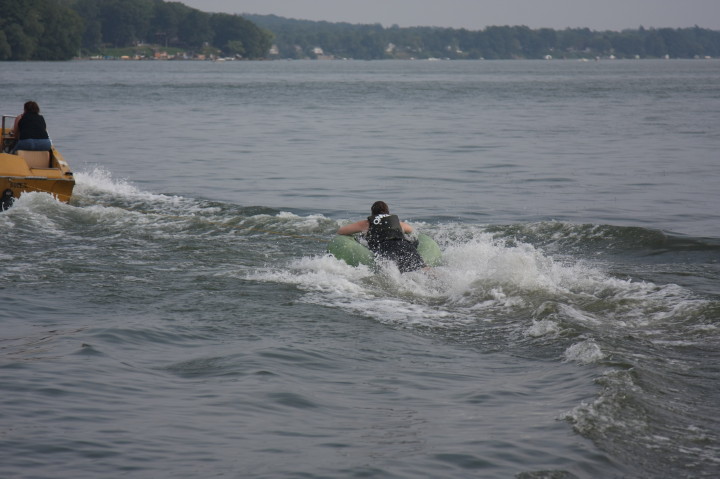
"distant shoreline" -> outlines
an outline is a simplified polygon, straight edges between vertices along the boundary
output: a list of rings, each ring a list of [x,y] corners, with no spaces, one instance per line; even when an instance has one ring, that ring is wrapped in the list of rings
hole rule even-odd
[[[590,58],[580,57],[542,58],[544,59],[529,58],[489,59],[482,58],[474,59],[432,58],[397,58],[375,59],[368,60],[364,59],[342,58],[320,58],[316,59],[308,58],[297,59],[285,58],[246,59],[230,58],[168,58],[164,59],[148,58],[98,57],[75,57],[67,61],[97,61],[130,62],[144,61],[159,62],[214,62],[218,63],[227,62],[324,62],[332,61],[332,62],[355,61],[359,62],[376,61],[458,61],[462,62],[485,61],[497,61],[501,62],[512,61],[569,61],[574,62],[627,61],[699,61],[720,60],[716,57],[705,56],[692,58],[657,58],[653,57],[637,58],[624,58],[602,57]],[[30,62],[38,62],[35,60],[26,60]]]

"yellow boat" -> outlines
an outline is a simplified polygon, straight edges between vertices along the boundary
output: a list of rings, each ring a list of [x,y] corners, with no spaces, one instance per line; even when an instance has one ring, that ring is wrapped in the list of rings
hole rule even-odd
[[[51,194],[58,200],[66,203],[70,201],[75,182],[73,174],[68,164],[57,150],[53,147],[51,151],[32,151],[18,150],[16,155],[10,153],[15,142],[12,130],[15,116],[2,116],[2,140],[0,152],[0,210],[8,209],[14,200],[26,192],[42,192]]]

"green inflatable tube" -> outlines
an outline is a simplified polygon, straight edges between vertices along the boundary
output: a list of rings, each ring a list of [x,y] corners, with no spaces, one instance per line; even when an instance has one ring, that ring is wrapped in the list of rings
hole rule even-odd
[[[374,263],[374,255],[369,249],[357,241],[354,236],[336,235],[328,244],[327,251],[336,258],[344,261],[351,266],[357,266],[361,264],[372,266]],[[428,266],[436,266],[440,264],[442,255],[439,247],[433,239],[424,234],[418,234],[418,244],[417,249],[420,255]]]

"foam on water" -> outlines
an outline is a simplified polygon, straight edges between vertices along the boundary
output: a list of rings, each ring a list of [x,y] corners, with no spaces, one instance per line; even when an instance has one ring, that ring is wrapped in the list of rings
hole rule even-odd
[[[583,258],[555,257],[530,244],[514,240],[500,239],[478,227],[469,228],[451,224],[427,225],[420,226],[437,239],[443,251],[443,264],[429,271],[402,274],[392,265],[383,265],[376,271],[365,267],[353,268],[327,255],[307,256],[289,259],[286,265],[255,272],[250,279],[292,284],[305,291],[304,301],[339,308],[399,326],[417,325],[450,329],[499,322],[511,325],[527,337],[555,337],[565,331],[617,332],[623,330],[643,330],[643,334],[651,334],[652,326],[684,314],[694,314],[705,302],[694,297],[690,291],[674,284],[662,285],[616,277]],[[581,362],[595,362],[606,356],[590,342],[565,353],[568,359]],[[297,217],[296,222],[303,223],[309,220]]]
[[[75,174],[76,183],[71,204],[83,207],[116,207],[163,214],[179,214],[208,213],[208,206],[194,199],[179,196],[154,193],[146,191],[134,185],[126,179],[118,179],[113,177],[110,172],[103,168],[96,168],[86,172],[79,172]]]
[[[565,352],[565,356],[568,361],[574,361],[587,364],[588,363],[592,363],[604,359],[606,356],[601,350],[599,345],[593,340],[587,340],[570,346]]]
[[[353,268],[319,251],[343,221],[335,221],[321,214],[301,214],[258,207],[243,207],[147,192],[99,168],[77,174],[76,194],[71,205],[60,204],[45,194],[27,194],[0,220],[11,225],[32,225],[48,234],[65,235],[68,231],[54,222],[64,221],[128,232],[128,238],[139,236],[152,240],[169,240],[189,245],[212,238],[224,238],[226,251],[243,238],[243,248],[264,248],[264,268],[251,270],[248,279],[292,284],[305,292],[302,301],[334,307],[402,327],[407,326],[439,327],[448,330],[501,323],[528,338],[556,338],[570,332],[588,331],[593,334],[633,330],[651,336],[655,325],[697,313],[707,302],[694,296],[689,290],[673,284],[662,285],[614,276],[603,269],[602,263],[593,263],[585,255],[573,256],[558,254],[520,238],[533,239],[541,245],[556,244],[569,235],[573,244],[581,244],[583,235],[589,242],[608,235],[607,228],[553,223],[501,228],[453,223],[413,222],[417,229],[434,237],[443,251],[443,264],[427,272],[400,274],[393,264],[382,264],[377,271],[364,267]],[[603,354],[586,354],[579,362],[601,360]],[[577,360],[572,351],[565,357]]]
[[[136,196],[156,196],[162,201],[162,196],[149,193],[141,190],[131,184],[126,180],[120,180],[113,178],[111,172],[104,168],[95,168],[88,172],[75,172],[76,186],[74,192],[77,195],[86,195],[98,192],[107,193],[113,193],[119,196],[131,197]]]

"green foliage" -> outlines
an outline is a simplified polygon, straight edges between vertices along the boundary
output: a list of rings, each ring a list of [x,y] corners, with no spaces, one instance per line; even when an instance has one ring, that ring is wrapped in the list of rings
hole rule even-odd
[[[215,38],[214,43],[227,54],[232,55],[241,55],[253,58],[265,57],[271,46],[271,35],[267,32],[262,31],[253,23],[239,16],[219,13],[211,15],[210,24],[215,34]]]
[[[0,60],[6,60],[10,58],[12,54],[12,48],[8,40],[5,32],[0,30]]]
[[[516,58],[539,59],[549,55],[555,58],[588,58],[614,56],[618,58],[661,58],[667,55],[673,58],[714,57],[720,56],[720,32],[697,27],[682,29],[638,29],[619,32],[607,31],[592,31],[587,28],[556,30],[545,28],[534,30],[524,26],[492,26],[480,31],[434,27],[384,28],[378,25],[359,25],[287,19],[273,15],[245,15],[247,19],[273,32],[280,57],[289,58],[313,57],[310,52],[317,47],[334,56],[361,59],[393,58],[510,59]]]
[[[231,55],[239,54],[246,58],[261,58],[266,56],[271,44],[272,34],[259,28],[254,24],[237,15],[206,13],[186,6],[179,2],[168,2],[158,0],[0,0],[0,60],[68,60],[83,50],[86,54],[97,54],[112,49],[123,49],[149,43],[163,46],[168,49],[183,49],[198,53],[221,52]]]
[[[0,60],[11,60],[15,61],[30,60],[63,60],[72,56],[77,50],[82,32],[82,21],[76,13],[65,5],[56,0],[0,0]]]

